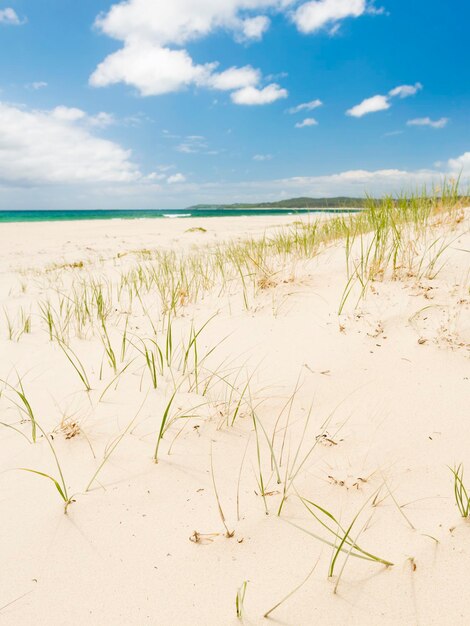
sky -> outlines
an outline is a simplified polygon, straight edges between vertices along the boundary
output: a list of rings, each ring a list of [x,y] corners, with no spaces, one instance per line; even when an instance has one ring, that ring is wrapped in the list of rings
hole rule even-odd
[[[0,209],[99,209],[178,208],[200,203],[259,202],[306,195],[314,197],[398,193],[441,184],[444,178],[459,178],[467,191],[470,178],[470,57],[467,42],[470,4],[465,0],[153,0],[0,0]]]

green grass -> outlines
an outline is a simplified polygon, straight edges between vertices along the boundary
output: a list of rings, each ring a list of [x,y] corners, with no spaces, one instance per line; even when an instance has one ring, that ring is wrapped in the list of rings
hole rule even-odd
[[[222,419],[217,415],[219,427],[238,427],[249,421],[255,438],[255,474],[265,513],[269,512],[266,494],[272,481],[283,487],[277,511],[280,516],[299,476],[318,443],[309,438],[310,409],[296,446],[291,450],[288,444],[295,413],[294,400],[298,386],[279,414],[269,435],[251,399],[252,374],[242,378],[243,367],[229,374],[220,367],[209,369],[212,354],[224,339],[207,348],[204,334],[215,315],[199,325],[193,304],[204,305],[205,296],[212,294],[221,299],[222,305],[254,311],[264,292],[278,290],[284,270],[301,261],[310,261],[327,247],[343,243],[345,252],[345,281],[337,308],[340,315],[366,297],[372,283],[381,280],[435,279],[445,266],[447,254],[456,239],[450,232],[460,218],[456,183],[445,183],[441,191],[368,201],[364,212],[352,215],[337,215],[329,219],[297,223],[285,228],[270,231],[262,237],[233,242],[185,254],[166,250],[144,250],[127,256],[126,265],[117,260],[109,277],[82,270],[71,273],[63,268],[50,269],[42,279],[48,290],[48,297],[19,308],[15,315],[5,309],[6,337],[17,342],[38,327],[57,346],[85,390],[90,393],[99,368],[101,378],[99,402],[106,398],[112,402],[113,390],[128,377],[140,376],[141,391],[151,388],[161,395],[171,385],[156,428],[153,459],[158,464],[161,443],[165,435],[177,421],[196,416],[194,410],[175,410],[175,399],[179,388],[203,396],[208,406],[217,407],[217,390],[224,389]],[[335,546],[341,545],[339,552],[354,556],[365,554],[352,537],[357,530],[357,519],[348,527],[338,530],[334,516],[310,502],[310,509],[333,529]],[[16,387],[4,382],[10,400],[31,425],[31,441],[37,441],[37,421],[20,378]],[[462,516],[468,517],[470,505],[463,481],[463,467],[454,468],[455,497]],[[86,343],[95,339],[102,347],[102,367],[82,357]],[[91,487],[111,455],[128,430],[126,429],[106,449],[102,462],[87,488]],[[36,472],[58,484],[67,498],[62,479]],[[83,340],[82,348],[74,350],[78,339]],[[15,425],[4,424],[22,433]],[[89,393],[90,406],[95,395]]]
[[[212,446],[211,448],[210,461],[212,482],[218,510],[221,520],[226,532],[225,535],[228,538],[232,538],[234,535],[234,531],[230,531],[227,525],[225,516],[222,507],[216,483],[213,462]]]
[[[19,409],[21,413],[25,415],[31,424],[31,435],[33,443],[36,443],[37,437],[37,422],[29,400],[26,395],[22,380],[20,376],[18,376],[18,385],[15,387],[6,381],[0,379],[0,382],[4,384],[9,390],[15,394],[16,400],[11,399],[10,401]]]
[[[62,468],[58,457],[50,438],[41,426],[36,422],[37,429],[39,429],[48,445],[53,456],[58,473],[58,477],[56,478],[49,474],[35,469],[20,467],[19,470],[29,472],[44,478],[52,482],[64,504],[64,513],[67,514],[69,505],[74,502],[73,497],[69,495]]]
[[[175,388],[165,407],[162,417],[156,443],[154,454],[154,462],[158,464],[158,457],[161,441],[167,428],[170,421],[170,410],[178,390],[179,389]]]
[[[85,368],[82,362],[78,356],[69,345],[57,337],[56,338],[57,342],[62,351],[73,368],[79,377],[85,388],[87,392],[91,391],[91,385]]]
[[[329,579],[334,576],[337,563],[341,553],[345,553],[347,560],[350,556],[368,561],[375,562],[389,567],[394,566],[392,562],[375,555],[370,552],[365,550],[358,545],[357,538],[352,539],[352,532],[359,517],[367,505],[377,492],[368,498],[364,504],[356,514],[348,526],[343,526],[340,522],[330,511],[316,503],[306,498],[299,496],[300,500],[314,520],[325,530],[329,533],[328,538],[301,527],[293,524],[296,527],[325,544],[331,546],[333,550],[328,573]]]
[[[462,518],[467,519],[470,517],[470,496],[464,484],[464,468],[462,464],[457,465],[459,466],[450,469],[452,473],[454,481],[454,498]]]
[[[244,581],[241,586],[237,591],[235,602],[236,611],[236,615],[238,619],[242,620],[244,615],[244,604],[246,592],[248,581]]]
[[[278,602],[270,609],[265,613],[263,617],[266,618],[278,608],[288,600],[308,581],[315,570],[319,560],[319,558],[315,563],[313,567],[304,580]]]

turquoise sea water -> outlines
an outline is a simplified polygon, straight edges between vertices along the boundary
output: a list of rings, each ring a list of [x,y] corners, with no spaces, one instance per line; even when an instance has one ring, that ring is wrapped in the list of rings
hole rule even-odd
[[[61,221],[96,220],[121,219],[166,218],[179,218],[183,217],[194,218],[219,217],[229,216],[233,217],[238,216],[248,217],[255,215],[291,215],[313,213],[357,212],[357,209],[227,209],[197,209],[167,210],[163,209],[147,210],[39,210],[22,210],[0,211],[0,222],[38,222]]]

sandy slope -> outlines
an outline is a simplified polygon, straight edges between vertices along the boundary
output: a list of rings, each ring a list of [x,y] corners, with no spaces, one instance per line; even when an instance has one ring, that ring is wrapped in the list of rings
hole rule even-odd
[[[89,372],[93,390],[88,394],[56,343],[51,343],[33,304],[88,272],[111,278],[137,261],[133,250],[172,247],[181,250],[259,234],[272,227],[288,224],[296,218],[251,217],[191,220],[0,225],[0,304],[10,312],[33,309],[32,332],[10,342],[2,319],[0,377],[14,384],[19,372],[38,421],[52,437],[70,492],[77,495],[66,516],[54,485],[44,478],[14,469],[24,467],[58,474],[44,436],[34,445],[12,429],[0,428],[0,624],[213,626],[237,624],[235,600],[237,589],[247,580],[243,624],[270,623],[261,616],[299,584],[317,562],[309,581],[271,616],[273,623],[289,625],[467,624],[470,619],[469,575],[470,527],[458,515],[449,465],[464,462],[470,479],[470,374],[469,211],[446,252],[446,265],[435,280],[378,281],[355,310],[351,303],[340,320],[336,314],[345,283],[344,252],[341,243],[330,247],[310,261],[289,266],[244,309],[239,291],[221,296],[215,291],[185,309],[175,324],[174,338],[187,336],[192,319],[199,326],[217,313],[201,335],[200,354],[217,345],[204,366],[231,380],[239,372],[238,384],[250,377],[251,402],[270,439],[280,414],[274,447],[282,478],[302,442],[298,460],[316,445],[300,471],[279,518],[276,514],[282,496],[263,433],[260,441],[268,516],[260,495],[256,439],[247,402],[243,402],[234,426],[227,426],[227,386],[216,384],[209,402],[199,389],[181,387],[171,410],[194,416],[174,424],[162,440],[159,464],[152,461],[160,420],[174,386],[168,372],[153,390],[140,360],[131,365],[101,403],[98,397],[114,376],[106,365],[100,381],[103,345],[91,335],[74,343]],[[302,530],[329,537],[302,504],[295,492],[331,511],[346,528],[365,504],[351,535],[363,549],[395,564],[391,567],[349,557],[334,595],[334,588],[346,555],[339,557],[333,581],[327,577],[333,549]],[[13,392],[7,388],[0,399],[0,419],[30,436],[30,423],[20,423]],[[84,490],[113,440],[128,429],[89,492]],[[80,432],[68,440],[58,427],[64,414],[80,424]],[[225,538],[211,476],[211,455],[217,490],[232,538]],[[131,329],[146,335],[145,318],[134,315]],[[48,271],[56,265],[81,261],[85,267]],[[291,411],[280,413],[296,387]],[[206,233],[186,233],[191,226],[204,226]],[[195,530],[201,534],[199,542],[189,541]]]

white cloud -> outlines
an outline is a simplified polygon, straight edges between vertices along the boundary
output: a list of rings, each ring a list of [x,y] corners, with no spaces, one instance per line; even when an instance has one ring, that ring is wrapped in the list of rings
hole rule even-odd
[[[271,180],[239,182],[230,184],[214,183],[193,186],[190,190],[192,199],[196,194],[199,202],[253,201],[274,200],[279,199],[284,192],[285,197],[308,196],[315,197],[348,195],[349,196],[364,197],[366,193],[379,197],[385,194],[397,194],[422,188],[424,184],[430,190],[432,185],[440,185],[445,178],[457,178],[460,174],[461,188],[465,193],[470,175],[470,151],[456,158],[447,160],[439,169],[426,168],[413,170],[406,170],[397,168],[369,170],[364,169],[346,170],[341,172],[317,176],[301,176]]]
[[[273,159],[273,155],[269,154],[256,154],[252,157],[254,161],[262,162],[271,160]]]
[[[129,182],[139,180],[140,174],[136,166],[131,160],[131,153],[115,143],[95,136],[83,123],[87,118],[86,113],[79,109],[64,107],[57,107],[51,111],[41,111],[29,110],[0,102],[0,181],[12,184],[24,185],[54,183],[80,183]]]
[[[155,0],[127,0],[129,1],[114,4],[108,12],[100,15],[96,21],[97,26],[109,36],[122,41],[127,41],[135,36],[162,46],[170,44],[182,46],[189,42],[206,36],[218,29],[226,29],[243,34],[244,30],[253,31],[256,35],[261,30],[266,28],[266,16],[261,15],[247,16],[246,11],[258,12],[268,9],[279,9],[290,5],[295,0],[172,0],[172,2],[155,2]]]
[[[25,21],[20,19],[15,11],[11,8],[8,7],[4,9],[0,9],[0,24],[11,25],[21,25]]]
[[[186,181],[186,177],[181,173],[175,173],[175,174],[168,177],[167,179],[167,183],[170,184],[184,183]]]
[[[255,16],[257,17],[250,18],[243,20],[242,25],[242,36],[238,38],[241,40],[260,40],[265,32],[269,29],[270,23],[270,19],[266,16]]]
[[[341,20],[351,17],[359,17],[365,13],[367,7],[366,0],[312,0],[300,6],[293,14],[293,21],[301,32],[306,33],[311,33],[319,30],[325,27],[332,27],[334,33],[337,28]]]
[[[309,127],[313,126],[318,125],[318,122],[313,118],[306,118],[301,122],[299,122],[295,124],[295,128],[300,128]]]
[[[360,104],[354,106],[345,112],[347,115],[355,117],[361,117],[369,113],[390,109],[389,97],[381,95],[376,95],[362,101]]]
[[[247,86],[232,93],[231,98],[234,103],[241,105],[262,105],[272,103],[279,99],[286,98],[288,94],[287,90],[282,88],[277,83],[273,83],[263,88],[258,88],[251,86]]]
[[[288,178],[258,180],[254,181],[187,183],[178,187],[178,194],[171,197],[164,206],[186,206],[200,202],[217,203],[242,202],[251,202],[277,200],[282,197],[293,197],[300,196],[323,197],[344,195],[362,197],[367,193],[377,197],[387,194],[397,194],[422,188],[425,184],[430,190],[432,185],[439,186],[445,178],[456,178],[461,175],[461,187],[465,192],[470,170],[470,151],[458,157],[444,162],[439,169],[426,169],[406,170],[397,168],[372,170],[360,169],[350,170],[317,176],[296,176]],[[141,206],[146,203],[142,199]]]
[[[323,102],[319,99],[316,99],[309,102],[303,103],[288,109],[288,113],[292,114],[296,114],[302,111],[309,111],[322,106]]]
[[[470,151],[427,169],[405,170],[399,168],[370,170],[362,169],[350,170],[317,176],[296,176],[288,178],[256,180],[190,182],[179,177],[175,182],[163,184],[170,176],[166,167],[156,168],[155,172],[145,177],[141,176],[118,185],[113,180],[108,184],[94,184],[95,180],[88,178],[77,178],[76,185],[61,186],[62,182],[69,181],[70,177],[58,179],[53,191],[45,186],[29,189],[24,182],[21,187],[18,178],[8,179],[10,188],[0,183],[0,204],[6,208],[30,208],[32,203],[38,208],[75,208],[86,205],[104,208],[153,208],[157,197],[161,207],[182,207],[200,203],[256,202],[296,196],[328,197],[342,195],[362,197],[367,193],[377,197],[386,194],[396,194],[441,184],[444,179],[460,177],[462,193],[466,192],[470,176]],[[3,159],[0,163],[0,180],[5,180]],[[50,171],[50,164],[46,163],[41,172]],[[30,163],[38,163],[35,154]],[[20,163],[18,169],[23,170],[26,164]]]
[[[192,85],[225,91],[242,90],[248,89],[258,93],[256,104],[267,104],[281,97],[287,97],[287,92],[274,83],[262,89],[256,87],[261,79],[261,73],[250,66],[232,67],[220,73],[215,73],[216,63],[196,65],[186,50],[176,50],[158,47],[143,42],[133,43],[110,55],[98,66],[90,78],[90,85],[97,87],[101,87],[122,82],[137,87],[143,96],[159,95],[176,91]],[[246,104],[237,97],[231,97],[235,103]]]
[[[49,114],[56,119],[61,121],[72,122],[86,118],[86,113],[82,110],[77,108],[62,106],[56,106]]]
[[[73,122],[82,121],[92,126],[104,128],[115,123],[116,121],[113,115],[105,112],[100,112],[95,115],[89,115],[82,110],[74,107],[69,107],[61,105],[56,107],[49,112],[51,116],[58,120],[66,122]]]
[[[96,69],[90,78],[90,85],[97,87],[102,87],[122,82],[136,87],[143,96],[159,95],[179,90],[191,84],[205,84],[210,78],[216,64],[195,65],[186,50],[175,50],[159,47],[146,42],[136,41],[127,45],[120,50],[108,56]]]
[[[90,77],[90,84],[98,88],[119,83],[124,83],[136,87],[143,96],[159,95],[180,90],[192,86],[229,91],[240,90],[250,87],[263,91],[260,87],[261,77],[260,71],[249,66],[239,68],[233,67],[219,73],[215,71],[219,62],[197,64],[183,47],[188,43],[221,29],[232,31],[237,41],[259,40],[270,25],[268,16],[260,14],[251,15],[247,12],[258,12],[263,10],[284,8],[297,0],[174,0],[170,3],[147,0],[129,0],[112,6],[110,10],[97,18],[96,26],[104,33],[123,42],[123,47],[105,58],[97,67]],[[265,94],[266,103],[272,101]]]
[[[208,82],[214,89],[223,90],[229,90],[240,89],[249,86],[254,86],[259,83],[261,76],[259,71],[250,66],[239,67],[232,67],[222,72],[211,76]]]
[[[150,181],[162,181],[167,179],[166,175],[162,173],[152,172],[146,176],[146,179]]]
[[[447,124],[450,118],[443,117],[436,120],[432,120],[431,118],[427,117],[417,118],[406,121],[408,126],[428,126],[433,128],[438,129],[444,128]]]
[[[104,112],[100,112],[93,116],[88,116],[87,119],[88,123],[92,126],[100,127],[101,128],[105,128],[116,123],[115,117],[111,114]]]
[[[418,82],[413,85],[404,85],[398,86],[389,91],[389,96],[395,97],[397,96],[401,98],[405,98],[414,95],[424,87]]]
[[[192,86],[226,90],[239,90],[252,89],[232,97],[234,103],[245,104],[249,97],[257,104],[272,102],[276,83],[263,87],[261,72],[252,68],[250,73],[244,68],[233,68],[217,73],[218,61],[200,64],[193,60],[185,47],[190,43],[219,31],[231,32],[237,42],[260,40],[271,24],[268,13],[282,13],[294,21],[300,31],[307,33],[316,31],[324,25],[335,25],[346,17],[357,17],[368,11],[367,0],[319,0],[304,2],[300,0],[173,0],[169,2],[150,0],[128,0],[114,3],[108,11],[99,15],[94,24],[103,33],[121,42],[121,49],[107,56],[96,68],[90,78],[90,85],[101,87],[122,83],[133,86],[144,96],[158,95],[176,91]],[[237,86],[231,87],[226,73],[238,71]],[[276,97],[284,97],[280,87]]]
[[[449,159],[448,163],[448,167],[451,173],[455,176],[470,177],[470,152],[466,152],[456,158]]]
[[[366,114],[383,110],[388,110],[391,106],[390,98],[397,97],[402,99],[414,95],[424,87],[418,82],[413,85],[404,85],[398,86],[390,90],[387,95],[376,95],[364,100],[359,104],[354,106],[345,112],[347,115],[355,117],[361,117]]]

